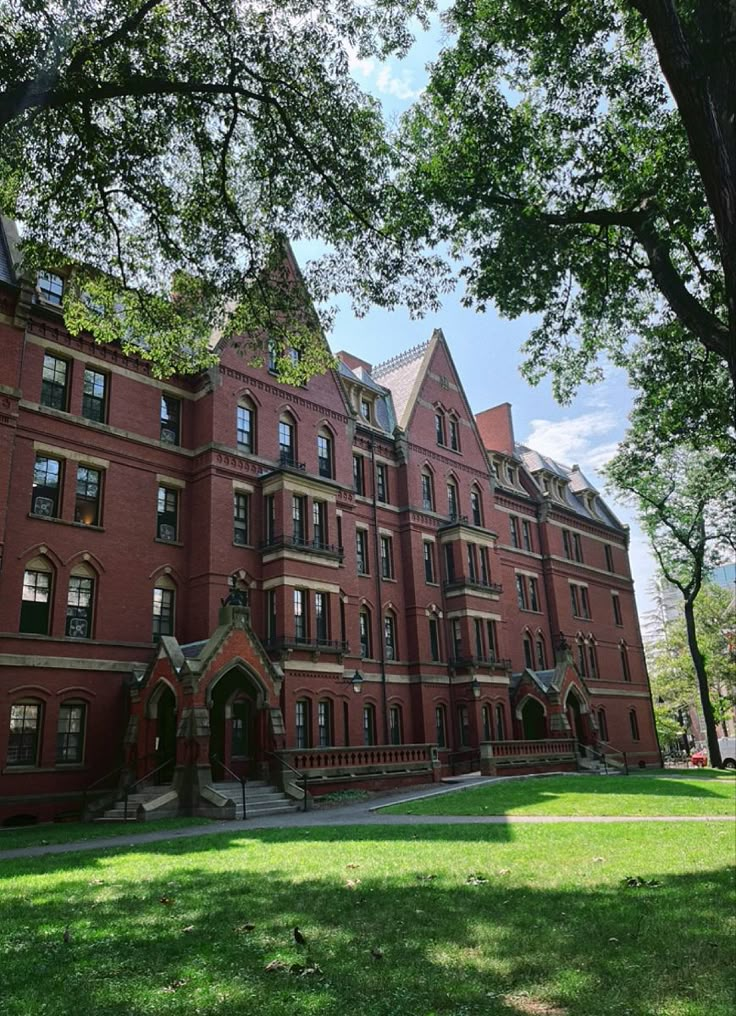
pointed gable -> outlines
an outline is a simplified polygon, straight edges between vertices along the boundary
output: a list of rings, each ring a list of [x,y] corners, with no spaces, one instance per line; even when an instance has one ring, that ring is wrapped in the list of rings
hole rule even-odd
[[[373,371],[373,379],[377,381],[391,392],[397,424],[402,429],[406,429],[418,392],[419,386],[430,357],[432,344],[437,331],[428,342],[416,346],[376,366]]]

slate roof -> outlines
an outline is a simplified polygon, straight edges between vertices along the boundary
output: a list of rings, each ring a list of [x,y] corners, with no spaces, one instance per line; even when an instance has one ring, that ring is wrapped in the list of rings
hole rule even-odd
[[[410,401],[430,344],[432,339],[401,353],[374,367],[373,378],[390,390],[398,426],[405,427],[407,422],[406,416],[410,408]]]
[[[392,434],[396,424],[396,416],[391,395],[387,388],[376,382],[368,371],[361,367],[352,369],[340,359],[338,365],[339,374],[347,380],[359,382],[363,386],[376,394],[374,406],[375,410],[375,421],[377,426]]]
[[[180,649],[185,658],[195,658],[199,656],[202,649],[207,643],[207,640],[200,641],[180,646]]]
[[[535,477],[540,472],[547,472],[559,478],[563,483],[564,502],[567,507],[580,516],[593,521],[602,522],[607,526],[620,530],[624,527],[603,501],[598,491],[577,466],[569,467],[524,445],[517,443],[515,447],[517,454],[528,471]],[[585,503],[582,493],[590,493],[592,497],[591,508]]]

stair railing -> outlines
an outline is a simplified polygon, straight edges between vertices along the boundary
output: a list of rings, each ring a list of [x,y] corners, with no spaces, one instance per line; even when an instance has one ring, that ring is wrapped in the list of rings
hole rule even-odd
[[[237,781],[241,786],[243,816],[243,820],[247,817],[246,810],[246,782],[245,778],[240,777],[227,766],[222,759],[215,755],[210,757],[210,762],[215,764],[220,767]]]
[[[109,779],[114,775],[118,774],[126,768],[126,764],[121,764],[108,772],[84,788],[82,795],[81,816],[83,821],[87,808],[88,794],[95,788]]]
[[[292,765],[278,753],[272,752],[267,752],[268,756],[277,760],[282,765],[296,775],[300,780],[302,784],[303,802],[303,811],[307,812],[308,798],[307,786],[309,777],[306,773],[299,770]]]
[[[597,745],[603,749],[603,753],[621,757],[624,771],[624,775],[629,775],[629,769],[627,756],[626,752],[613,746],[607,742],[603,741],[599,741]]]
[[[127,823],[128,801],[130,793],[136,787],[153,777],[162,770],[169,766],[174,761],[173,757],[168,759],[163,763],[133,783],[127,784],[124,789],[124,815],[123,820]]]

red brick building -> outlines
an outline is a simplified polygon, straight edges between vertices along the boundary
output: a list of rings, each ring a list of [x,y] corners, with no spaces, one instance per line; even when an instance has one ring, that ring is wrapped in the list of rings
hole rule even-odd
[[[274,751],[314,777],[313,791],[435,778],[456,758],[474,759],[481,742],[495,742],[493,753],[502,763],[515,754],[510,741],[609,743],[640,765],[659,761],[627,551],[627,533],[582,475],[515,443],[508,403],[473,416],[443,335],[375,367],[342,352],[336,369],[296,389],[278,381],[276,354],[254,368],[228,347],[219,348],[220,366],[195,377],[153,380],[144,363],[66,332],[58,309],[63,280],[48,274],[33,284],[13,274],[13,227],[4,221],[0,254],[0,820],[78,812],[84,790],[155,770],[178,794],[178,807],[197,810],[214,778],[274,776]]]

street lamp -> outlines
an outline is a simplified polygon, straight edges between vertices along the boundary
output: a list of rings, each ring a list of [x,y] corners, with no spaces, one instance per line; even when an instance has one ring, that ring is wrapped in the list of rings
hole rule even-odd
[[[476,677],[472,679],[471,686],[472,692],[475,698],[479,699],[481,692],[481,687],[480,683]]]
[[[351,684],[354,692],[357,693],[361,692],[363,681],[363,677],[357,668],[352,677],[344,677],[343,680]]]

